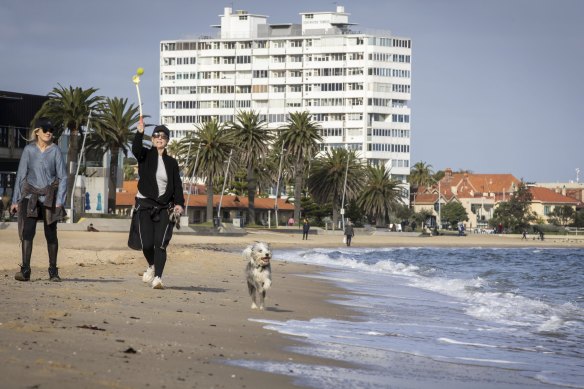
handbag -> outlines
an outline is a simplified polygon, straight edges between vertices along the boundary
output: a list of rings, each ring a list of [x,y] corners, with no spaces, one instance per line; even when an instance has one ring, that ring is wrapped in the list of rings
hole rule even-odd
[[[132,213],[132,216],[130,228],[128,240],[128,247],[134,250],[142,250],[142,242],[140,234],[140,228],[139,213],[135,208]]]
[[[343,243],[346,244],[347,242],[347,238],[346,234],[343,238]]]

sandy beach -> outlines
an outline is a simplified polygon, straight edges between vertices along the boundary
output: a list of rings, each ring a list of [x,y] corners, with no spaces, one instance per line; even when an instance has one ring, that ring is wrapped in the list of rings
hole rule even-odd
[[[146,264],[141,253],[126,248],[127,234],[119,232],[60,231],[59,267],[63,283],[50,283],[47,276],[48,258],[40,224],[33,252],[31,282],[17,282],[13,277],[20,262],[20,249],[16,228],[0,229],[0,290],[3,300],[0,316],[0,372],[2,387],[11,388],[175,388],[286,388],[297,387],[290,377],[254,371],[224,364],[231,360],[282,361],[338,367],[340,362],[297,354],[287,350],[296,340],[265,329],[253,319],[286,321],[294,319],[307,320],[315,317],[357,319],[356,313],[327,301],[345,292],[328,282],[302,275],[317,273],[318,267],[291,263],[278,256],[278,249],[300,247],[341,247],[340,235],[311,235],[308,241],[301,241],[301,234],[256,231],[243,236],[219,236],[175,235],[169,248],[169,256],[164,275],[165,290],[153,290],[141,281],[140,275]],[[544,242],[496,235],[472,235],[465,237],[411,237],[368,235],[357,232],[353,245],[363,247],[404,246],[529,247],[584,247],[584,240],[578,237],[549,237]],[[254,240],[268,241],[274,248],[273,287],[268,293],[265,311],[251,310],[243,273],[245,263],[240,251]]]

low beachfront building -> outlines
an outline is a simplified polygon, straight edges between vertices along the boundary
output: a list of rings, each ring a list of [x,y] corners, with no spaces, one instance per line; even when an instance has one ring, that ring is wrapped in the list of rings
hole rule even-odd
[[[531,210],[536,213],[537,217],[545,223],[549,223],[549,216],[556,208],[569,207],[575,212],[581,202],[577,199],[565,195],[548,188],[542,187],[530,186],[529,189],[532,195]]]
[[[440,209],[446,204],[456,201],[463,205],[469,218],[467,225],[468,229],[482,230],[488,227],[489,220],[493,217],[493,213],[498,204],[509,200],[518,187],[521,181],[511,174],[491,174],[455,173],[450,169],[446,169],[444,177],[436,184],[430,187],[421,187],[412,196],[412,207],[415,212],[428,212],[440,223]],[[577,199],[566,195],[567,191],[562,192],[538,186],[530,185],[529,190],[533,197],[530,207],[540,222],[549,223],[548,216],[556,207],[569,206],[575,210],[582,202]]]
[[[278,225],[284,225],[294,215],[294,204],[283,198],[278,198],[276,202],[274,198],[260,198],[256,197],[254,204],[258,223],[265,226],[274,225],[275,212],[274,211],[276,204],[278,208]],[[219,205],[221,203],[221,221],[225,223],[232,223],[238,220],[243,220],[243,224],[248,224],[248,212],[249,204],[247,196],[227,195],[213,195],[213,216],[216,216]],[[197,191],[192,191],[190,197],[187,192],[184,194],[187,207],[186,211],[189,218],[189,223],[201,223],[207,220],[207,196],[202,185],[197,185]],[[137,180],[131,181],[124,181],[122,190],[116,193],[116,202],[117,206],[116,213],[120,215],[129,216],[135,203],[135,198],[138,191],[137,186]],[[185,184],[185,189],[188,185],[189,184]]]
[[[493,215],[496,204],[501,201],[506,201],[519,185],[520,180],[510,174],[489,174],[455,173],[450,169],[446,169],[444,177],[436,184],[430,187],[418,188],[417,193],[413,196],[413,208],[416,213],[424,210],[431,211],[440,224],[439,210],[442,206],[453,201],[461,203],[467,212],[468,217],[467,228],[486,228]],[[438,204],[438,194],[440,194],[440,208]]]

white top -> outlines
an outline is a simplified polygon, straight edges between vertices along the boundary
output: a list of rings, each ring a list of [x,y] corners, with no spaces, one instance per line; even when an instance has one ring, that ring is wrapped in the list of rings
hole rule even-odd
[[[159,154],[158,160],[158,164],[156,173],[156,177],[158,189],[159,197],[165,193],[168,180],[163,159]],[[138,191],[136,197],[141,198],[146,198]]]
[[[168,179],[163,159],[161,155],[159,155],[158,159],[158,163],[156,175],[159,196],[162,196],[166,191],[166,190]]]

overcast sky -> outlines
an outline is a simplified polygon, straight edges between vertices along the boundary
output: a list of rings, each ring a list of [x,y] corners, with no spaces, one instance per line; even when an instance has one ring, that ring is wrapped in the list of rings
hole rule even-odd
[[[477,173],[510,173],[527,181],[562,182],[576,179],[576,167],[582,170],[580,182],[584,182],[584,0],[358,0],[334,1],[312,0],[239,0],[232,1],[175,0],[155,1],[133,0],[0,0],[0,90],[45,95],[58,85],[98,89],[100,95],[128,98],[130,102],[138,103],[131,77],[140,65],[146,70],[141,83],[144,112],[158,122],[159,41],[196,37],[214,31],[209,25],[218,24],[225,5],[269,16],[268,23],[300,22],[299,12],[334,11],[337,3],[344,6],[356,28],[389,30],[396,35],[413,39],[411,162],[425,161],[436,169],[467,169]]]

